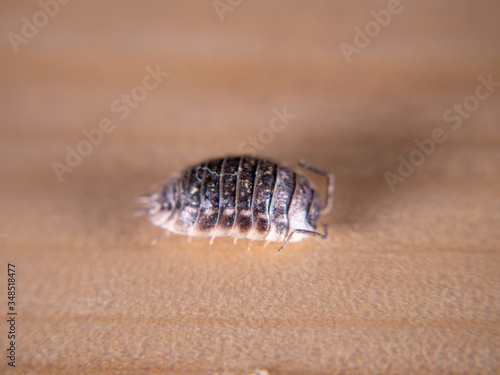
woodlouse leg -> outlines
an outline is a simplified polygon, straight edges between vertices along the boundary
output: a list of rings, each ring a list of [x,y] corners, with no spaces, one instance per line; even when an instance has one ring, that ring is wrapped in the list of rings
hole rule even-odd
[[[212,236],[209,241],[209,244],[212,245],[213,245],[215,237],[216,236]]]
[[[247,251],[251,251],[252,246],[253,242],[254,241],[250,240],[247,248]]]
[[[263,247],[263,249],[266,249],[271,242],[272,241],[266,241]]]
[[[295,229],[289,234],[285,240],[285,241],[277,251],[276,254],[277,254],[287,245],[294,233],[300,233],[312,236],[318,237],[322,239],[327,239],[327,235],[325,234],[320,233],[312,231],[300,229]]]
[[[170,232],[168,231],[164,231],[158,236],[152,240],[151,241],[151,246],[156,246],[161,239],[165,237],[170,235]]]
[[[321,209],[320,214],[324,214],[329,213],[333,209],[334,197],[334,190],[335,178],[334,174],[319,170],[307,164],[305,159],[299,160],[298,165],[303,168],[319,175],[327,177],[327,193],[325,201],[326,202],[325,206]]]
[[[234,237],[233,240],[233,244],[236,245],[238,240],[238,238]]]

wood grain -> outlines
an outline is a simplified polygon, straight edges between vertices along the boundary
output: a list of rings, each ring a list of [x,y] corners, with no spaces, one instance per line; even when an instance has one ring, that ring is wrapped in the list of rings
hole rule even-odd
[[[500,82],[500,6],[494,1],[400,2],[400,9],[360,53],[347,62],[339,45],[354,42],[356,26],[362,29],[389,4],[384,0],[360,4],[335,1],[285,2],[245,1],[219,18],[212,2],[104,1],[69,1],[15,53],[8,35],[12,32],[22,35],[23,17],[29,20],[41,9],[37,2],[5,2],[1,4],[0,137],[0,231],[2,311],[6,312],[6,263],[17,265],[17,369],[11,369],[2,357],[0,373],[109,373],[250,374],[261,368],[273,374],[444,373],[498,373],[500,353],[500,171],[500,87],[481,88],[475,101],[482,78]],[[244,240],[233,246],[231,239],[219,239],[210,247],[207,240],[171,236],[152,247],[149,242],[161,233],[143,218],[134,217],[135,197],[152,191],[150,186],[189,164],[249,148],[250,136],[258,139],[261,154],[294,165],[299,158],[336,174],[335,210],[325,219],[331,236],[326,242],[314,239],[290,245],[276,257],[276,247],[255,242],[250,253]],[[67,147],[86,152],[84,130],[94,135],[96,144],[58,180],[52,162],[66,164]],[[419,165],[391,190],[384,173],[397,173],[401,158],[411,158]],[[418,142],[432,137],[437,128],[447,138],[418,160]],[[280,131],[264,134],[279,110],[294,115]],[[442,117],[457,103],[472,109],[453,123]],[[7,348],[7,325],[0,324],[0,347]],[[151,69],[166,73],[155,81]]]

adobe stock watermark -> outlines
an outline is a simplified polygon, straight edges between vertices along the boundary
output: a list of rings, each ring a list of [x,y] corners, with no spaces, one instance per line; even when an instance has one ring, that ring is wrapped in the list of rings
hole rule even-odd
[[[266,146],[274,140],[274,134],[282,131],[290,124],[290,120],[296,118],[297,115],[288,113],[285,105],[281,112],[276,108],[272,109],[274,115],[271,119],[268,127],[264,127],[258,132],[257,137],[253,136],[249,136],[246,141],[241,143],[238,148],[238,153],[254,156],[256,156],[258,151],[262,151]]]
[[[64,162],[53,161],[51,165],[59,182],[63,182],[63,175],[71,172],[82,163],[84,157],[90,155],[95,147],[99,146],[103,140],[105,134],[109,134],[114,131],[116,127],[111,117],[103,117],[100,121],[98,126],[89,131],[85,129],[82,132],[85,139],[77,143],[74,148],[69,145],[65,148],[67,152]],[[149,92],[157,88],[169,74],[160,70],[159,64],[157,64],[154,70],[150,65],[146,67],[146,73],[143,78],[141,84],[133,87],[128,94],[123,94],[112,102],[110,106],[110,111],[117,116],[119,120],[124,120],[130,115],[131,111],[137,108],[147,97]]]
[[[38,34],[40,29],[44,28],[49,22],[53,18],[59,13],[60,5],[66,5],[71,0],[39,0],[37,3],[40,9],[33,14],[30,18],[24,17],[21,18],[22,25],[20,30],[20,34],[14,32],[10,32],[6,35],[16,55],[19,51],[20,45],[27,44]]]
[[[351,63],[353,54],[360,54],[371,42],[375,38],[381,33],[382,29],[387,27],[391,22],[393,16],[402,12],[403,6],[399,0],[389,0],[385,9],[369,12],[373,19],[366,23],[363,29],[357,26],[354,29],[354,34],[353,45],[346,42],[341,42],[339,46],[347,62]]]
[[[224,14],[227,12],[233,12],[235,8],[239,6],[244,1],[242,0],[214,0],[213,2],[213,6],[215,10],[220,21],[224,21]]]
[[[413,140],[417,147],[409,153],[407,159],[401,155],[398,156],[399,164],[395,172],[387,171],[384,174],[390,190],[394,193],[396,184],[404,182],[413,175],[417,168],[423,165],[427,158],[434,154],[439,144],[443,144],[448,138],[445,129],[438,127],[432,130],[430,138],[426,138],[422,140],[418,139]],[[487,78],[480,76],[478,78],[479,83],[476,87],[473,95],[467,96],[462,103],[455,103],[443,113],[443,119],[445,123],[452,125],[450,127],[453,131],[459,129],[465,119],[469,118],[473,112],[477,111],[480,106],[481,102],[490,98],[497,88],[500,87],[500,81],[494,81],[490,73]]]

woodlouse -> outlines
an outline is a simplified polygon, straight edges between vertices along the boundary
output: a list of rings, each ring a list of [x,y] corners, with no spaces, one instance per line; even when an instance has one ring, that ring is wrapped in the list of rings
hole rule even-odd
[[[151,194],[140,198],[140,202],[146,206],[143,212],[149,215],[152,224],[161,227],[165,232],[198,237],[211,237],[211,243],[215,237],[232,236],[236,239],[243,238],[273,242],[283,242],[278,252],[289,242],[301,241],[305,236],[315,236],[326,239],[326,235],[315,231],[320,214],[329,212],[333,205],[334,178],[332,174],[320,171],[300,161],[299,166],[326,177],[328,181],[326,204],[322,209],[320,195],[306,177],[285,166],[268,159],[248,156],[229,156],[224,158],[211,159],[187,168],[164,184]]]

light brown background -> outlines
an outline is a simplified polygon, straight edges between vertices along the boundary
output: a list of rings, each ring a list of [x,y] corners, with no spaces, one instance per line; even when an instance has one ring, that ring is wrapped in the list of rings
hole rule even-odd
[[[37,35],[15,53],[6,34],[21,31],[22,17],[30,18],[40,9],[36,2],[1,1],[0,10],[1,59],[0,80],[0,230],[2,315],[6,310],[6,263],[16,264],[18,328],[16,373],[191,373],[248,374],[263,368],[272,374],[383,373],[494,373],[499,371],[500,265],[499,245],[500,203],[500,88],[454,131],[443,119],[443,112],[473,94],[480,75],[500,81],[500,7],[496,1],[402,1],[403,10],[348,64],[340,51],[339,42],[353,42],[354,30],[371,20],[370,11],[385,9],[388,2],[295,1],[289,2],[244,1],[220,20],[211,2],[117,1],[73,1],[64,6]],[[302,156],[317,167],[337,174],[336,209],[326,220],[331,236],[326,242],[313,239],[289,246],[275,257],[276,244],[263,249],[259,242],[247,253],[245,240],[234,246],[230,239],[209,240],[170,236],[153,248],[148,243],[161,232],[133,214],[136,196],[150,191],[150,186],[187,165],[209,157],[236,153],[240,144],[269,124],[276,107],[297,115],[260,154],[293,164]],[[436,127],[445,129],[448,139],[392,194],[382,174],[398,169],[398,156],[408,157],[418,139],[428,138]],[[50,165],[54,161],[64,162],[66,146],[74,147],[83,139],[82,130],[95,128],[108,116],[117,128],[59,183]],[[110,109],[110,103],[142,82],[146,67],[158,65],[171,75],[122,121]],[[1,349],[6,348],[6,322],[0,324]],[[0,372],[8,371],[2,354]]]

